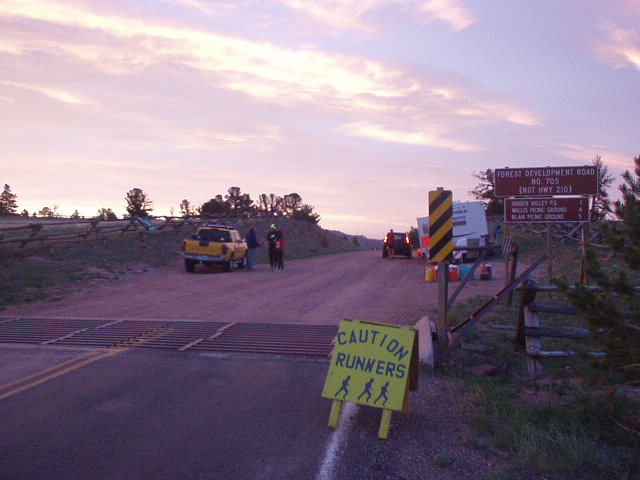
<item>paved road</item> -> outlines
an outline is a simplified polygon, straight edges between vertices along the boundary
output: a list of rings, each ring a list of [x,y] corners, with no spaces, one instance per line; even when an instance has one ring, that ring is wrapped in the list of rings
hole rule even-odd
[[[0,478],[5,479],[280,479],[316,479],[333,432],[326,427],[331,403],[320,396],[328,363],[324,361],[268,357],[222,357],[209,354],[167,352],[135,349],[105,356],[102,351],[4,345],[0,350],[3,369],[0,387]],[[9,383],[63,362],[63,366],[18,384]],[[44,382],[11,394],[24,385],[35,384],[44,378]],[[8,375],[7,364],[21,365]]]

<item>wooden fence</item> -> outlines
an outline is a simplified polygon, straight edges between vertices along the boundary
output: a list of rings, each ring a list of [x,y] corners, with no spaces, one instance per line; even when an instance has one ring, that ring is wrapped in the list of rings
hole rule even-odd
[[[551,235],[552,237],[560,239],[561,243],[568,241],[574,241],[580,243],[586,242],[595,247],[605,247],[603,239],[603,234],[602,230],[597,222],[568,222],[564,223],[512,223],[508,224],[510,229],[516,229],[542,236]],[[487,219],[490,224],[503,224],[505,219],[501,216],[492,216]]]
[[[249,220],[248,216],[228,215],[222,215],[216,216],[207,215],[203,216],[172,217],[168,216],[158,217],[131,217],[119,220],[104,220],[97,218],[82,220],[59,219],[47,220],[27,219],[23,220],[19,217],[12,218],[5,221],[0,229],[0,248],[6,251],[45,247],[58,244],[90,241],[117,237],[129,234],[149,234],[167,230],[179,231],[186,227],[194,229],[203,223],[216,223],[228,225],[238,225]]]
[[[554,338],[569,339],[579,341],[587,341],[593,338],[590,329],[572,327],[554,328],[541,326],[541,314],[548,315],[563,315],[576,316],[580,314],[577,309],[568,305],[541,304],[535,301],[537,292],[551,292],[559,290],[554,286],[539,286],[531,279],[527,279],[520,289],[522,293],[518,313],[518,323],[517,327],[509,326],[494,326],[495,329],[508,330],[516,330],[516,344],[524,346],[527,357],[528,372],[529,376],[539,376],[544,372],[542,360],[546,358],[564,358],[578,355],[574,350],[543,350],[541,338]],[[587,352],[588,356],[599,357],[604,356],[604,352]],[[628,315],[624,311],[621,315]],[[640,291],[637,286],[635,291]],[[592,287],[595,291],[598,287]]]

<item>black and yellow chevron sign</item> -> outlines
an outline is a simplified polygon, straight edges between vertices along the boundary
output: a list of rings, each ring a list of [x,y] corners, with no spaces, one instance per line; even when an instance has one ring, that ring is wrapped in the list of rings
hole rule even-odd
[[[429,235],[430,239],[429,254],[429,258],[431,262],[451,261],[453,249],[453,224],[452,209],[453,197],[451,191],[439,189],[435,191],[430,191],[428,195],[429,205]]]

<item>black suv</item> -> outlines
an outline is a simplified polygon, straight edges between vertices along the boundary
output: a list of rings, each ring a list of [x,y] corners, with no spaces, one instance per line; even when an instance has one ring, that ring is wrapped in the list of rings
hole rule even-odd
[[[406,256],[406,258],[412,258],[412,248],[409,237],[408,233],[400,233],[394,232],[394,255]],[[389,254],[387,242],[387,238],[386,235],[383,243],[382,258],[388,258]]]

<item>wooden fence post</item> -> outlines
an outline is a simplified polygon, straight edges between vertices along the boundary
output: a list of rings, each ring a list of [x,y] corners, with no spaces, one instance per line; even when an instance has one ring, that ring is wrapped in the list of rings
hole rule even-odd
[[[541,341],[539,337],[526,336],[526,350],[527,356],[528,374],[531,376],[539,376],[543,374],[543,367],[539,356],[541,349]],[[539,328],[539,323],[537,313],[532,311],[527,305],[524,309],[524,313],[525,327],[532,328]]]
[[[525,322],[525,309],[527,306],[535,301],[537,290],[536,291],[537,286],[536,282],[531,278],[527,278],[522,285],[522,292],[520,300],[516,330],[516,350],[526,351]]]
[[[510,285],[516,277],[518,258],[519,248],[517,244],[511,244],[511,263],[509,271],[509,275],[508,279]],[[507,297],[507,306],[511,307],[512,303],[513,291],[510,291]]]
[[[548,269],[548,273],[547,271],[548,276],[547,281],[550,283],[553,277],[553,266],[552,243],[552,224],[547,222],[547,228],[546,239],[547,243]]]
[[[510,268],[511,254],[510,256],[511,251],[510,246],[507,251],[503,250],[503,254],[505,262],[504,264],[505,272],[505,277],[504,286],[509,285],[509,276]],[[504,238],[506,240],[510,238],[511,232],[511,227],[509,223],[505,223]]]

